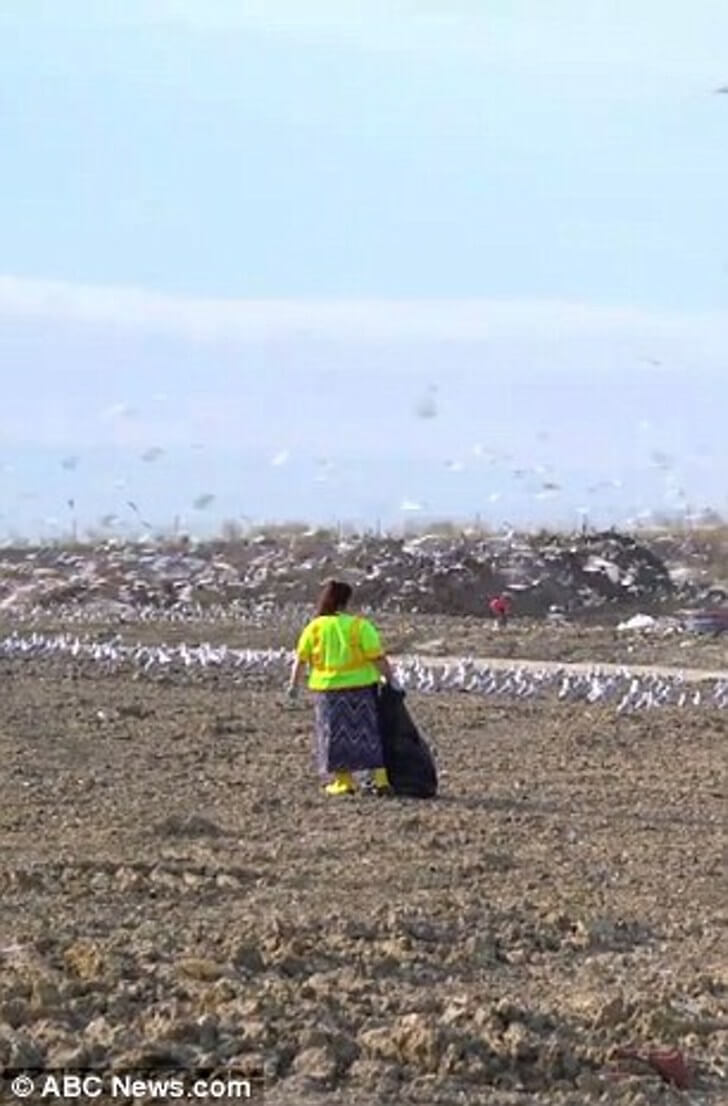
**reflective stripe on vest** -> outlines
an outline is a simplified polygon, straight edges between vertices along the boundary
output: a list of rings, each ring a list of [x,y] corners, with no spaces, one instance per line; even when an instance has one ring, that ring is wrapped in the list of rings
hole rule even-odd
[[[320,668],[321,656],[321,633],[320,624],[316,623],[313,627],[312,632],[312,650],[311,659],[312,667],[316,669]]]

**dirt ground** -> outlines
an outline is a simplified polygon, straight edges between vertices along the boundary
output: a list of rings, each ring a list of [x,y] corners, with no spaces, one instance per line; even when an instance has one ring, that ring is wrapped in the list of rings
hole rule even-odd
[[[0,728],[0,895],[0,1065],[223,1064],[266,1073],[266,1102],[282,1106],[383,1106],[394,1102],[454,1104],[726,1103],[728,1042],[727,718],[719,710],[660,711],[625,717],[579,705],[488,702],[466,694],[408,697],[412,711],[438,753],[442,795],[433,803],[362,797],[331,799],[319,793],[313,773],[310,705],[291,710],[275,688],[204,672],[184,677],[105,676],[65,661],[0,662],[4,706]],[[613,1056],[623,1046],[679,1048],[693,1067],[693,1091],[669,1089],[650,1068]],[[172,640],[168,627],[145,628],[155,640]],[[425,641],[438,626],[415,627]]]

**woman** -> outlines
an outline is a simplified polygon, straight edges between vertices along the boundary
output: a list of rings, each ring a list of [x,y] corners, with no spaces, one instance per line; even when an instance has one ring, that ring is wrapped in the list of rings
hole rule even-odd
[[[384,765],[376,705],[376,689],[382,677],[393,682],[393,674],[376,629],[366,618],[350,615],[346,611],[353,589],[344,582],[330,580],[324,587],[319,599],[315,617],[304,629],[299,638],[288,693],[294,697],[305,664],[309,666],[308,688],[315,693],[315,721],[319,772],[324,777],[334,777],[324,790],[330,795],[352,794],[356,789],[353,773],[359,771],[372,773],[375,790],[380,793],[389,792],[389,783]]]

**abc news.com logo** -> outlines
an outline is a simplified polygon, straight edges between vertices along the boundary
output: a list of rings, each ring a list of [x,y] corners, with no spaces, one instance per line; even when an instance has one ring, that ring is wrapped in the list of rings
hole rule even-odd
[[[176,1100],[199,1101],[209,1103],[242,1103],[262,1100],[263,1082],[261,1076],[221,1069],[207,1069],[164,1071],[159,1069],[104,1072],[94,1069],[26,1069],[0,1072],[0,1090],[13,1097],[1,1101],[56,1102],[91,1102],[104,1096],[121,1102],[138,1100],[168,1102]]]

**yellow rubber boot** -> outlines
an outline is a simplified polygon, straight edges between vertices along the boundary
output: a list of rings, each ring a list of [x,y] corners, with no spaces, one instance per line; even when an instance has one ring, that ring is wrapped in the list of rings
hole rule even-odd
[[[357,788],[353,777],[350,772],[343,772],[341,773],[335,773],[333,781],[325,787],[325,792],[329,795],[335,796],[349,794],[353,794]]]
[[[381,767],[374,770],[372,776],[374,786],[377,791],[386,791],[391,790],[391,787],[386,769],[387,768]]]

